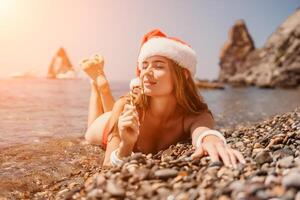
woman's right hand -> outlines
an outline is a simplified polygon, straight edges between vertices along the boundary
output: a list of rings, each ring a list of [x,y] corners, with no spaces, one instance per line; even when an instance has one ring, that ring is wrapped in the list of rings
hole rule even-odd
[[[119,133],[121,140],[122,143],[126,145],[134,146],[138,138],[139,132],[139,120],[138,113],[135,106],[133,106],[129,104],[125,104],[123,111],[120,116],[118,120],[118,125]]]

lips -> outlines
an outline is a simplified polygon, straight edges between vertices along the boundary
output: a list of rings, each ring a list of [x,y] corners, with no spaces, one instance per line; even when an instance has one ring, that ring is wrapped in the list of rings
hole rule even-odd
[[[145,80],[144,83],[144,85],[154,85],[158,82],[152,81],[151,81]]]

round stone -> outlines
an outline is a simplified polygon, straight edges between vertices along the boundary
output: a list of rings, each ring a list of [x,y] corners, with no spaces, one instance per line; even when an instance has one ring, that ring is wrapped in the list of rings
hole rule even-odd
[[[154,175],[159,178],[161,179],[165,179],[170,178],[177,176],[178,172],[177,170],[173,169],[163,169],[155,171]]]

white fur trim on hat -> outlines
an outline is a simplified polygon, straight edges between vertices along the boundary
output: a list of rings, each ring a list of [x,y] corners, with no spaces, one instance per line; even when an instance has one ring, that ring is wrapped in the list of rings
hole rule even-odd
[[[194,76],[196,72],[196,68],[197,60],[195,51],[190,47],[189,46],[175,40],[170,39],[161,37],[156,37],[158,38],[153,38],[149,40],[145,43],[143,45],[141,48],[140,53],[138,59],[138,65],[141,70],[142,64],[142,63],[146,58],[157,55],[166,57],[174,61],[182,67],[186,68],[191,72],[192,76]]]

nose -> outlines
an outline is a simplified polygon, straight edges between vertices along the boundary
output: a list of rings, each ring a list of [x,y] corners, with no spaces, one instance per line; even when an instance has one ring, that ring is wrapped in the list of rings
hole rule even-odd
[[[153,75],[153,68],[151,63],[144,72],[143,76],[148,75]]]

